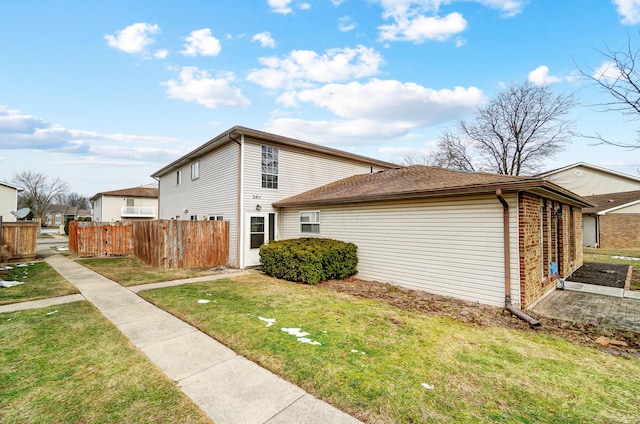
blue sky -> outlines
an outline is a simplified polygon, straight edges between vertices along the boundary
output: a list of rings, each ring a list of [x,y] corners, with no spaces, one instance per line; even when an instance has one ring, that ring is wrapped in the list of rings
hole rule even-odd
[[[640,0],[347,0],[89,1],[0,1],[0,181],[10,181],[17,172],[32,170],[65,180],[73,191],[89,196],[99,192],[152,183],[150,174],[235,124],[250,127],[390,161],[400,161],[405,152],[428,153],[441,133],[460,119],[470,119],[476,107],[494,96],[505,84],[529,81],[549,85],[558,93],[574,92],[581,104],[572,111],[576,131],[587,134],[599,133],[617,142],[635,142],[640,123],[614,112],[604,113],[591,106],[611,99],[580,77],[577,68],[598,70],[605,59],[598,50],[623,48],[628,38],[640,49]],[[546,162],[548,170],[583,161],[638,176],[640,152],[607,146],[593,146],[590,140],[575,138],[566,151]]]

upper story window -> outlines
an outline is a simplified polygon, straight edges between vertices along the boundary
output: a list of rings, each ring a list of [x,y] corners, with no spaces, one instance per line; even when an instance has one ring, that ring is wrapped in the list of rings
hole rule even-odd
[[[222,215],[209,215],[209,220],[223,221],[224,220],[224,216]]]
[[[262,188],[267,188],[278,189],[278,147],[266,146],[262,145],[261,167],[262,177]]]
[[[200,162],[198,161],[191,163],[191,180],[195,180],[199,178],[200,176]]]
[[[300,229],[300,233],[305,234],[320,234],[320,211],[304,211],[299,213]]]
[[[181,171],[177,171],[176,174],[176,185],[181,185],[182,179],[182,173]]]

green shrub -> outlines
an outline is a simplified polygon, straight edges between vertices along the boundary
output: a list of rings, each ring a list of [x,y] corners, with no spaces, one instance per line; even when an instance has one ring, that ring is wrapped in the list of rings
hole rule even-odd
[[[321,281],[332,279],[343,279],[355,275],[357,271],[357,248],[355,244],[330,239],[314,238],[302,238],[278,241],[274,241],[260,247],[261,269],[268,275],[290,281],[303,282],[309,284],[317,284]]]
[[[67,217],[65,218],[64,231],[66,235],[69,235],[69,222],[75,220],[73,217]]]

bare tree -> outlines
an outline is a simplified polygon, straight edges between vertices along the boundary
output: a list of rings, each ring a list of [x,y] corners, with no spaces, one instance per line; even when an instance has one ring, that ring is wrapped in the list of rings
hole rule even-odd
[[[633,48],[630,36],[628,35],[626,45],[620,49],[614,50],[606,46],[605,50],[599,51],[606,61],[597,69],[587,68],[585,69],[578,67],[581,74],[593,82],[605,92],[611,95],[613,100],[599,104],[605,111],[613,111],[620,112],[628,116],[633,120],[640,119],[640,71],[636,68],[636,64],[640,64],[639,60],[640,50]],[[588,137],[596,139],[604,143],[626,148],[640,149],[640,141],[632,143],[609,141],[598,134]]]
[[[433,161],[434,165],[450,169],[465,171],[475,172],[476,170],[473,164],[474,160],[474,156],[469,147],[460,136],[449,131],[441,135],[436,148]]]
[[[20,208],[29,207],[35,216],[42,219],[49,209],[51,204],[60,200],[64,195],[68,189],[67,183],[57,178],[50,181],[48,176],[44,174],[30,171],[25,171],[17,174],[13,179],[13,182],[24,190],[18,194],[18,204]]]
[[[65,195],[60,199],[60,203],[67,205],[65,206],[74,207],[80,209],[90,209],[90,205],[89,200],[86,196],[73,192],[75,193],[70,193]]]
[[[448,167],[467,170],[481,170],[510,175],[520,175],[537,171],[547,159],[561,152],[569,141],[572,134],[572,121],[566,118],[570,110],[576,103],[573,94],[554,94],[548,86],[540,86],[526,82],[521,84],[511,84],[485,105],[478,107],[473,121],[459,121],[456,126],[456,132],[445,132],[440,138],[436,155]]]
[[[414,151],[410,151],[403,154],[401,159],[401,163],[406,166],[415,165],[419,164],[420,165],[432,165],[432,160],[428,155],[424,153],[420,154]]]

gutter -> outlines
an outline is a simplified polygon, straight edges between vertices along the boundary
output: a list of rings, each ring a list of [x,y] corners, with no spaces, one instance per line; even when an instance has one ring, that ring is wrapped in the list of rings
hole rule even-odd
[[[513,305],[511,299],[510,260],[510,248],[509,231],[510,227],[509,216],[509,207],[507,202],[502,195],[502,189],[496,189],[496,196],[502,205],[503,207],[503,229],[504,239],[503,243],[504,249],[504,266],[505,274],[504,278],[505,284],[505,310],[525,321],[528,322],[531,327],[536,327],[541,325],[539,321],[523,312],[523,311]]]

